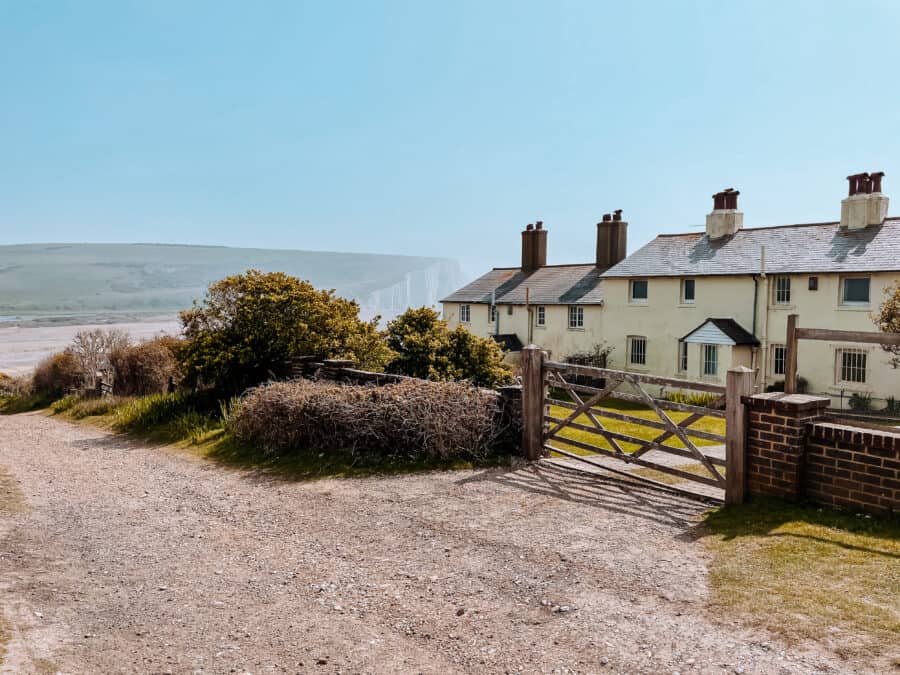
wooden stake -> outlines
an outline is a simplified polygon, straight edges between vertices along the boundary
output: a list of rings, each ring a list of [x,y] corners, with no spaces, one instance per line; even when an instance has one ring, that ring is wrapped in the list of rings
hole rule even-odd
[[[744,397],[752,395],[753,387],[754,371],[743,366],[728,370],[726,378],[726,455],[725,500],[727,504],[739,504],[744,502],[746,485],[746,451],[748,420],[748,411],[743,401]]]
[[[792,394],[796,393],[798,363],[797,314],[789,314],[787,322],[786,347],[785,380],[784,392],[788,394]]]
[[[543,364],[545,353],[537,345],[530,344],[522,350],[522,373],[523,391],[522,412],[523,416],[522,431],[522,448],[525,458],[531,461],[539,459],[543,453],[543,429],[545,398]]]

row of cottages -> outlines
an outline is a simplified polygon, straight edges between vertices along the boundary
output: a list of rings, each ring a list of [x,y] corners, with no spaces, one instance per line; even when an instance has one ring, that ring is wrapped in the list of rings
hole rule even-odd
[[[522,231],[522,265],[516,268],[496,268],[443,300],[444,317],[453,328],[460,323],[479,335],[492,335],[512,354],[530,342],[545,348],[555,360],[590,352],[597,345],[611,346],[610,368],[723,383],[727,369],[741,364],[756,370],[760,386],[784,380],[787,315],[797,313],[800,326],[862,331],[876,331],[872,318],[888,288],[900,280],[900,218],[887,218],[888,198],[881,191],[883,173],[850,176],[850,194],[841,202],[841,221],[744,229],[735,189],[717,193],[704,232],[660,236],[626,258],[627,225],[618,211],[597,224],[595,261],[586,264],[546,265],[548,232],[540,221]],[[900,372],[890,366],[890,357],[877,345],[804,342],[799,354],[799,375],[808,381],[808,390],[843,398],[859,392],[878,398],[900,397]]]

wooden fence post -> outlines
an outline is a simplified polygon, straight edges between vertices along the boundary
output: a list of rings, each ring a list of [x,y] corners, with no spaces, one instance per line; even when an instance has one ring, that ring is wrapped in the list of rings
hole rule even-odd
[[[521,353],[523,391],[522,410],[522,448],[524,456],[530,461],[539,459],[543,453],[544,382],[544,375],[543,371],[544,353],[542,349],[532,344],[524,348]]]
[[[748,410],[743,401],[744,397],[752,395],[754,371],[743,366],[728,369],[726,383],[726,481],[725,498],[726,504],[739,504],[745,501],[746,473],[745,467],[748,419]]]
[[[798,353],[797,324],[798,314],[789,314],[787,321],[786,346],[785,381],[784,382],[784,392],[788,394],[792,394],[796,393],[798,369]]]

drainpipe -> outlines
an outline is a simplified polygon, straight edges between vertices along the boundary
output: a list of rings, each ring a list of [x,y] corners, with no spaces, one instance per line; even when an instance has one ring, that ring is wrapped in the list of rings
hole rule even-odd
[[[527,334],[527,344],[529,345],[533,343],[533,326],[534,322],[533,317],[533,311],[530,304],[530,291],[529,287],[526,287],[525,292],[525,297],[526,315],[528,323]]]

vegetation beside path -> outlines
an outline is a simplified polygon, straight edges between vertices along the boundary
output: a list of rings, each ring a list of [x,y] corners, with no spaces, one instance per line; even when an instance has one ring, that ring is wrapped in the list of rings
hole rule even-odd
[[[742,506],[726,507],[708,512],[700,531],[703,541],[714,556],[710,567],[711,607],[730,621],[737,617],[750,624],[766,628],[796,642],[811,639],[830,644],[840,655],[860,657],[884,654],[900,665],[900,518],[878,518],[826,508],[759,499]]]

